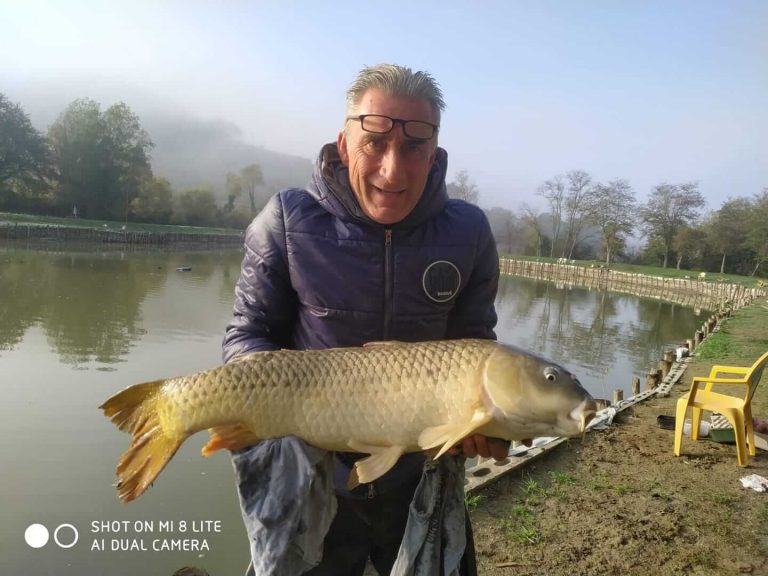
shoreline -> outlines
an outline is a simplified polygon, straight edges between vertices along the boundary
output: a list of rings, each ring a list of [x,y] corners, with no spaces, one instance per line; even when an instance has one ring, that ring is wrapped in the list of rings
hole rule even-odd
[[[77,227],[54,224],[17,223],[0,222],[0,240],[28,242],[45,244],[50,243],[88,243],[96,245],[109,244],[157,246],[165,246],[173,244],[203,244],[211,246],[227,246],[242,245],[245,232],[232,230],[231,233],[220,231],[202,232],[181,227],[176,228],[169,226],[167,230],[145,230],[132,228],[122,225],[116,228],[105,227],[97,228],[90,226]]]
[[[715,349],[715,354],[694,355],[668,397],[654,396],[619,412],[606,430],[589,432],[583,441],[568,440],[524,467],[473,493],[472,519],[481,575],[529,575],[616,574],[629,575],[664,574],[768,574],[768,495],[744,489],[738,479],[751,474],[768,477],[768,452],[758,450],[745,469],[737,466],[735,446],[704,439],[695,442],[685,437],[680,458],[673,455],[673,431],[659,428],[655,422],[658,415],[674,415],[676,399],[688,390],[692,377],[707,374],[713,364],[748,366],[768,348],[768,301],[763,297],[723,319],[717,338],[730,342],[722,351],[711,345],[700,350]],[[764,376],[753,397],[753,415],[764,419],[768,413],[768,375]]]

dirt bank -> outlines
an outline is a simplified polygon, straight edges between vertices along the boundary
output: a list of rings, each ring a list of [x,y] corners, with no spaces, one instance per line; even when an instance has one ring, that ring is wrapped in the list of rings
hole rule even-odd
[[[768,348],[768,302],[763,300],[738,312],[723,325],[725,344],[717,360],[695,358],[669,398],[655,398],[620,413],[613,427],[606,431],[590,433],[583,443],[577,440],[561,446],[542,459],[484,489],[472,515],[481,575],[616,575],[682,574],[705,575],[734,574],[768,575],[768,494],[744,489],[738,479],[753,473],[768,478],[768,452],[760,451],[747,468],[737,467],[735,447],[706,440],[684,440],[682,457],[673,456],[673,432],[656,427],[658,414],[674,415],[675,400],[687,390],[693,376],[707,373],[713,364],[749,365]],[[768,377],[766,373],[754,399],[754,414],[768,419]]]

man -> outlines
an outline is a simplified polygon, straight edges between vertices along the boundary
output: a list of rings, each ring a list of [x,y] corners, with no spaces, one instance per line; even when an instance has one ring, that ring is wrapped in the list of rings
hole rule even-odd
[[[418,341],[457,338],[495,338],[495,298],[499,274],[497,252],[487,219],[478,207],[446,197],[447,153],[437,145],[443,99],[441,91],[429,74],[394,65],[381,65],[364,69],[347,92],[347,117],[335,143],[323,146],[308,189],[289,189],[274,196],[246,231],[246,252],[237,286],[233,318],[224,339],[224,361],[252,351],[285,348],[307,349],[361,345],[367,342],[387,340]],[[348,492],[344,484],[357,454],[336,454],[336,488],[338,509],[324,542],[322,563],[307,574],[361,575],[369,557],[380,574],[388,574],[396,558],[405,527],[409,505],[421,475],[424,459],[422,454],[406,454],[390,472],[375,482]],[[461,444],[465,456],[507,457],[508,443],[475,435]],[[237,454],[235,460],[245,521],[249,523],[247,487],[259,481],[250,470],[251,454]],[[473,550],[468,545],[463,573],[474,573]],[[286,476],[293,464],[278,462]],[[262,442],[250,451],[267,450]]]

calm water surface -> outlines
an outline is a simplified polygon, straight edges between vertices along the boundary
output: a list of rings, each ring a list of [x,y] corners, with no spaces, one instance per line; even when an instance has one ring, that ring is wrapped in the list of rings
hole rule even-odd
[[[214,576],[242,574],[248,560],[248,541],[241,523],[229,457],[222,452],[204,460],[198,452],[206,440],[202,434],[187,441],[151,490],[128,506],[118,503],[113,485],[116,458],[128,445],[128,435],[118,432],[96,407],[110,395],[133,383],[202,370],[219,364],[222,332],[231,314],[233,286],[239,271],[241,252],[135,252],[62,249],[32,250],[0,246],[0,569],[0,574],[56,574],[61,576],[158,574],[168,576],[185,564],[204,567]],[[593,395],[610,398],[614,388],[623,388],[628,396],[632,375],[643,376],[657,361],[662,347],[690,337],[703,321],[692,309],[632,297],[563,287],[509,277],[503,281],[497,303],[500,339],[541,353],[574,370]],[[50,532],[50,541],[38,550],[25,544],[24,531],[33,523],[43,524]],[[208,550],[155,550],[185,543],[190,548],[205,542]],[[76,544],[63,549],[53,541],[56,527],[60,544],[72,545],[75,528],[79,535]],[[189,272],[176,271],[183,266],[192,268]]]

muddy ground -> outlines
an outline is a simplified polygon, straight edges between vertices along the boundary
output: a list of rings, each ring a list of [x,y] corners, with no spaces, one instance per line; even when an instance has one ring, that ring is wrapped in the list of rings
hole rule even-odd
[[[620,413],[610,430],[589,433],[585,439],[563,444],[541,459],[501,479],[479,492],[479,499],[470,499],[480,574],[485,575],[684,575],[768,574],[768,494],[745,489],[738,479],[752,473],[768,478],[768,453],[759,450],[746,469],[737,466],[735,446],[704,439],[695,442],[685,437],[681,458],[673,455],[673,431],[656,427],[656,417],[661,414],[674,415],[676,399],[688,389],[692,376],[707,374],[713,362],[748,366],[754,359],[755,341],[768,351],[768,316],[761,314],[733,330],[736,344],[726,359],[715,362],[694,359],[668,398],[652,398]],[[754,399],[754,415],[768,419],[768,370]],[[751,342],[748,350],[738,345],[739,340]]]

